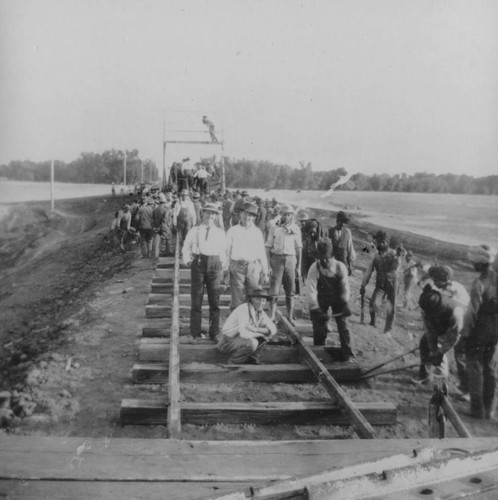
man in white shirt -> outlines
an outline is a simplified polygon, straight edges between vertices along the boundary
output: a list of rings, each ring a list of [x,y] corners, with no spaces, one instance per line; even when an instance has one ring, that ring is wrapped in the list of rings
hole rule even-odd
[[[227,364],[259,364],[259,356],[270,338],[276,334],[276,326],[270,319],[264,311],[263,308],[270,296],[262,289],[258,288],[248,294],[248,301],[238,306],[230,315],[227,319],[223,327],[222,332],[218,339],[218,350],[223,353],[230,354]]]
[[[267,258],[270,263],[271,284],[270,291],[273,296],[271,318],[274,320],[277,306],[277,296],[279,295],[281,284],[284,287],[286,299],[286,306],[289,322],[294,325],[294,299],[296,276],[299,280],[301,271],[302,243],[301,231],[298,225],[294,223],[293,218],[294,210],[291,205],[283,205],[280,220],[270,227],[265,246],[266,246]]]
[[[209,335],[212,340],[216,340],[216,337],[219,333],[220,313],[219,302],[221,285],[224,273],[227,269],[226,246],[226,237],[224,231],[213,224],[220,211],[215,204],[208,203],[203,208],[202,215],[203,223],[190,229],[186,236],[182,251],[184,263],[191,266],[191,301],[190,324],[191,335],[196,339],[202,336],[201,328],[202,306],[205,285],[207,293],[209,306]]]
[[[262,282],[268,282],[268,265],[265,251],[263,235],[259,228],[253,224],[259,210],[255,204],[247,202],[240,213],[240,222],[227,231],[227,257],[229,264],[231,295],[231,305],[232,311],[245,301],[245,296],[247,292],[260,287]]]
[[[197,219],[195,208],[193,203],[190,198],[188,189],[183,189],[180,193],[180,198],[174,206],[173,213],[173,229],[175,227],[182,243],[184,241],[187,234],[191,227],[196,225]]]

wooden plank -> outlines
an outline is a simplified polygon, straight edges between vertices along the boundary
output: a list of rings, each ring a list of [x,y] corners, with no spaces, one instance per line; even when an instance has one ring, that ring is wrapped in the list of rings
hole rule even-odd
[[[148,300],[148,304],[171,304],[171,294],[153,293],[149,293]],[[231,297],[226,295],[221,297],[220,304],[220,309],[226,312],[226,311],[230,312],[230,307]],[[190,312],[191,306],[190,296],[189,294],[188,299],[184,298],[183,299],[179,298],[179,305],[180,309],[188,309]],[[207,299],[207,295],[205,295],[202,308],[204,310],[209,310],[209,305]]]
[[[169,329],[171,325],[171,318],[147,318],[147,322],[142,329],[141,333],[142,337],[162,337],[169,338]],[[308,325],[300,326],[298,331],[304,336],[312,336],[312,324],[306,324]],[[185,316],[180,318],[180,324],[181,332],[183,327],[188,328],[189,326],[189,318]],[[209,325],[207,318],[203,318],[201,325],[201,329],[208,331]]]
[[[42,499],[59,500],[161,500],[169,499],[186,500],[212,498],[221,494],[226,494],[248,488],[253,484],[249,482],[216,482],[152,481],[105,481],[101,480],[93,481],[64,480],[60,481],[40,480],[20,480],[0,480],[0,498],[12,500],[38,500]]]
[[[211,341],[206,340],[205,342],[198,344],[180,344],[180,359],[183,364],[195,362],[211,364],[217,364],[226,362],[226,355],[221,354],[217,349],[215,344]],[[259,357],[263,364],[279,364],[292,363],[296,364],[301,362],[301,353],[294,347],[268,344]],[[167,359],[169,355],[169,339],[163,338],[144,338],[139,341],[139,358],[142,362],[147,361],[157,361]],[[334,357],[330,353],[331,349],[323,346],[309,347],[322,362],[329,363],[334,361]],[[347,364],[351,366],[356,366],[359,364],[356,362]]]
[[[179,287],[180,271],[179,267],[180,247],[180,240],[177,238],[175,252],[174,285],[174,290],[172,306],[172,323],[170,333],[170,346],[169,359],[168,382],[168,395],[169,399],[168,410],[168,429],[169,437],[173,439],[179,439],[181,436],[181,419],[180,400],[181,396],[180,387],[180,361],[178,345],[179,341]]]
[[[174,270],[172,269],[157,269],[155,270],[153,278],[165,278],[171,280],[173,280],[174,276]],[[181,269],[180,271],[179,269],[180,277],[180,281],[184,281],[186,280],[190,281],[191,274],[191,270],[189,269]]]
[[[235,383],[248,381],[266,383],[316,383],[316,378],[312,370],[301,364],[238,365],[220,364],[215,365],[202,363],[189,363],[180,365],[180,374],[181,382],[189,383]],[[134,383],[143,384],[162,384],[167,383],[168,365],[161,363],[135,363],[132,369],[132,379]],[[355,380],[361,375],[360,366],[347,363],[332,363],[325,366],[336,379],[343,382]]]
[[[171,298],[168,299],[163,299],[163,303],[150,303],[146,305],[145,310],[145,314],[146,318],[172,318],[172,309],[170,304]],[[185,316],[189,315],[191,309],[190,305],[184,304],[179,305],[179,313],[181,316]],[[225,306],[221,305],[220,308],[220,313],[226,316],[231,312],[229,306]],[[206,313],[209,311],[209,307],[207,303],[202,306],[202,311]]]
[[[284,424],[293,425],[350,425],[350,420],[342,411],[339,406],[324,402],[230,402],[198,403],[184,402],[181,406],[181,415],[183,424],[208,425],[214,425],[218,423],[231,424],[278,425]],[[165,400],[150,400],[124,399],[121,406],[120,418],[123,425],[163,425],[166,421],[167,405]],[[396,423],[396,407],[389,403],[368,403],[356,403],[359,408],[372,425],[392,425]]]
[[[195,441],[152,439],[89,438],[45,436],[17,436],[0,433],[0,479],[42,480],[123,481],[254,481],[255,486],[263,481],[286,480],[298,475],[314,474],[329,469],[331,465],[337,468],[391,456],[396,453],[409,453],[413,450],[428,447],[439,449],[458,449],[470,452],[498,449],[498,437],[464,439],[460,438],[438,439],[313,440],[289,441]]]
[[[337,397],[345,412],[349,415],[352,425],[360,438],[367,439],[375,438],[375,431],[369,423],[355,406],[349,397],[340,386],[325,366],[320,361],[312,351],[305,345],[301,336],[292,326],[286,318],[277,310],[276,316],[280,323],[284,324],[290,333],[297,342],[297,345],[306,362],[320,382],[335,401]]]

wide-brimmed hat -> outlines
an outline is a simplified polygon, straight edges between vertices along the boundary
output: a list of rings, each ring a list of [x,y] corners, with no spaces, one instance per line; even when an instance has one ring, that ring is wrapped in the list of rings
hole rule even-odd
[[[245,202],[242,209],[243,211],[257,216],[258,214],[258,208],[255,204],[250,202]]]
[[[281,214],[294,214],[295,211],[292,205],[283,205],[281,208]]]
[[[468,258],[472,263],[481,264],[490,264],[494,262],[497,254],[497,250],[485,244],[481,244],[483,245],[478,245],[469,247],[468,254]]]
[[[428,271],[428,275],[433,281],[443,283],[447,283],[452,280],[453,276],[453,270],[450,266],[444,265],[436,265],[430,267]]]
[[[319,258],[322,259],[327,259],[331,257],[332,255],[333,248],[332,241],[328,238],[323,238],[322,240],[318,241],[317,246],[317,253]]]
[[[257,288],[247,293],[247,297],[250,298],[264,298],[268,300],[272,298],[270,294],[265,290],[261,288]]]
[[[244,198],[244,196],[249,196],[249,193],[245,190],[244,189],[241,193],[241,194]]]
[[[389,237],[387,233],[384,231],[381,230],[377,231],[373,237],[375,240],[380,241],[385,241],[389,242]]]
[[[337,214],[336,218],[337,222],[349,223],[349,219],[348,215],[344,212],[342,211],[338,211]]]
[[[220,210],[218,206],[214,203],[206,203],[202,208],[203,211],[208,211],[216,213],[220,213]]]
[[[200,198],[200,194],[198,192],[194,191],[192,194],[192,198],[195,199]]]
[[[188,196],[189,194],[189,193],[188,189],[185,189],[185,188],[181,190],[180,195],[184,195]]]

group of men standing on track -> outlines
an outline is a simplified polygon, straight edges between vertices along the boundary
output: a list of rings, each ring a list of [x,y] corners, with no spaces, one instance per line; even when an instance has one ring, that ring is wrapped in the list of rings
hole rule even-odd
[[[175,231],[182,244],[182,260],[191,267],[192,288],[191,333],[194,338],[208,335],[229,358],[228,363],[256,363],[267,342],[276,333],[275,318],[278,298],[283,287],[288,321],[294,324],[294,303],[297,283],[304,281],[315,345],[324,345],[330,328],[330,319],[335,318],[340,341],[342,360],[354,359],[353,343],[347,322],[351,292],[349,280],[356,257],[347,213],[337,212],[336,225],[326,230],[319,221],[295,212],[293,207],[250,197],[247,192],[201,194],[184,188],[177,197],[171,193],[159,193],[131,206],[124,206],[115,223],[125,231],[135,227],[139,233],[143,257],[159,257],[160,242],[165,241],[165,254],[171,254],[171,233]],[[498,341],[496,251],[486,244],[469,248],[469,260],[479,274],[468,293],[464,286],[454,280],[452,267],[441,265],[423,266],[400,244],[393,249],[387,232],[379,231],[374,235],[375,251],[365,271],[360,288],[360,296],[364,296],[371,278],[375,275],[374,289],[369,298],[370,325],[376,327],[381,306],[386,305],[385,333],[389,335],[395,322],[398,294],[404,298],[403,305],[407,310],[420,306],[425,331],[420,341],[420,381],[431,382],[437,377],[448,378],[448,354],[453,348],[460,394],[472,404],[470,414],[476,418],[492,418],[494,414],[496,382],[494,355]],[[224,325],[220,325],[220,295],[223,283],[229,283],[232,312]],[[204,287],[207,292],[209,307],[209,330],[202,332],[201,315]],[[413,296],[418,283],[423,289],[418,298]],[[270,305],[269,316],[263,309],[268,301]]]
[[[350,231],[345,226],[348,221],[343,212],[336,227],[330,229],[335,239],[316,240],[316,231],[320,226],[317,220],[295,219],[295,209],[290,205],[277,206],[276,201],[269,203],[257,198],[252,201],[245,190],[232,199],[231,193],[225,193],[223,205],[207,202],[202,209],[202,222],[188,231],[183,241],[182,254],[184,263],[191,267],[191,334],[195,339],[205,335],[217,342],[220,351],[229,354],[229,363],[256,363],[265,344],[276,332],[275,322],[278,297],[283,287],[288,321],[295,325],[294,304],[297,283],[306,275],[307,294],[310,302],[315,345],[324,345],[327,334],[328,310],[331,306],[338,326],[344,362],[354,357],[350,335],[346,322],[349,311],[349,286],[348,277],[355,255]],[[224,281],[229,283],[232,313],[220,329],[220,292]],[[201,324],[201,312],[204,287],[207,293],[209,306],[209,331],[204,333]],[[270,316],[263,311],[263,306],[270,301]],[[306,243],[306,266],[303,261],[303,249]],[[269,285],[269,292],[262,288]]]

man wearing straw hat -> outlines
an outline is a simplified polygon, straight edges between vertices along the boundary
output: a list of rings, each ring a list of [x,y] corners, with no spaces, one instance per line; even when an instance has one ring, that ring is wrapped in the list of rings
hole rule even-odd
[[[277,333],[276,325],[272,322],[263,309],[267,300],[271,298],[264,289],[257,288],[248,293],[247,302],[240,305],[233,311],[227,319],[222,329],[222,333],[218,338],[218,350],[225,354],[229,354],[228,364],[259,364],[259,357],[269,339]]]
[[[227,231],[227,256],[229,263],[229,267],[231,294],[231,306],[233,310],[244,302],[248,292],[259,287],[268,280],[268,266],[263,236],[260,230],[255,226],[254,222],[258,212],[257,206],[253,203],[247,202],[240,213],[240,222]]]
[[[270,229],[265,243],[268,261],[270,262],[270,272],[271,278],[270,291],[273,297],[272,304],[271,318],[274,319],[277,305],[277,299],[282,283],[285,291],[287,313],[289,321],[294,325],[294,300],[296,276],[300,279],[301,273],[302,241],[301,231],[299,227],[293,220],[294,208],[290,205],[284,205],[281,209],[281,218]]]
[[[220,315],[219,303],[221,286],[224,272],[227,268],[226,253],[226,237],[224,231],[213,223],[220,213],[218,207],[212,203],[207,203],[202,209],[202,224],[191,229],[186,236],[182,251],[184,263],[191,266],[191,301],[190,324],[191,335],[195,338],[200,338],[202,334],[201,327],[202,305],[205,286],[207,292],[209,307],[209,337],[214,341],[219,333]]]

